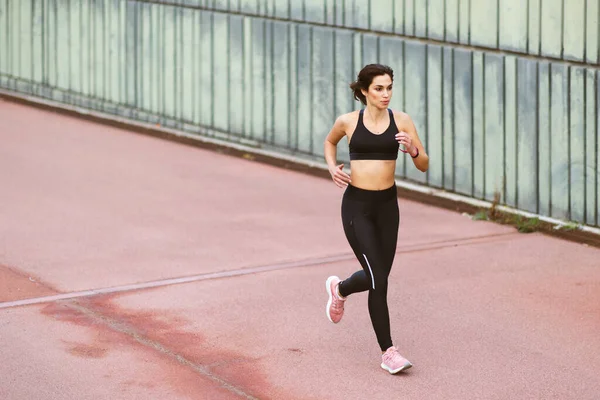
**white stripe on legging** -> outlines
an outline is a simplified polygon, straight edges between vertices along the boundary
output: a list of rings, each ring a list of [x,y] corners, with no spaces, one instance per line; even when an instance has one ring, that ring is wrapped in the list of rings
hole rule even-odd
[[[371,268],[368,260],[365,254],[363,254],[363,256],[365,259],[368,267],[371,274],[372,282],[372,288],[375,289],[375,285],[373,272]]]

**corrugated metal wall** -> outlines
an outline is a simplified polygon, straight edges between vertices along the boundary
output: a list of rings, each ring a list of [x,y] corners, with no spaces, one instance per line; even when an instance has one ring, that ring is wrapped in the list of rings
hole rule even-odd
[[[360,106],[352,98],[348,86],[364,63],[383,62],[394,67],[396,88],[391,107],[408,112],[413,118],[431,156],[430,171],[425,175],[410,167],[410,160],[401,156],[397,176],[482,199],[492,200],[496,191],[502,194],[502,203],[545,215],[598,225],[600,213],[599,194],[599,69],[600,9],[598,0],[341,0],[230,0],[132,1],[116,0],[0,0],[0,87],[203,134],[267,146],[309,157],[322,158],[322,143],[336,116]],[[340,159],[347,159],[347,149],[340,145]]]

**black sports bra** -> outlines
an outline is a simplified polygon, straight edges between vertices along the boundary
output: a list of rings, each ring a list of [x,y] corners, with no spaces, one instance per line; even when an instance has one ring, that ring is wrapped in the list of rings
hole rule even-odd
[[[363,119],[364,109],[360,109],[358,122],[349,144],[349,150],[350,160],[395,160],[398,156],[399,144],[394,137],[399,132],[395,123],[392,110],[388,109],[390,119],[390,123],[387,129],[381,134],[373,134],[364,126]]]

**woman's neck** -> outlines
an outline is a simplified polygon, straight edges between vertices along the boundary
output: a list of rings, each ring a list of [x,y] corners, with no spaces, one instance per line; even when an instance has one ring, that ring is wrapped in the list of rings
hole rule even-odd
[[[387,113],[387,109],[380,109],[374,106],[368,105],[365,108],[365,112],[368,114],[369,118],[375,121],[380,121],[384,118]]]

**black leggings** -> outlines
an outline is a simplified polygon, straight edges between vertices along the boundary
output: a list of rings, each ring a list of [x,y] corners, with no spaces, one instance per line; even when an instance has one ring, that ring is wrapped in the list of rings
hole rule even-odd
[[[395,185],[387,189],[378,191],[366,190],[348,185],[343,196],[341,209],[342,221],[345,234],[350,245],[363,269],[356,272],[348,278],[340,283],[339,290],[340,294],[345,297],[355,293],[369,291],[368,300],[368,308],[372,324],[382,352],[392,346],[389,314],[387,300],[388,279],[395,255],[398,234],[399,220],[399,213],[397,195],[397,190]]]

